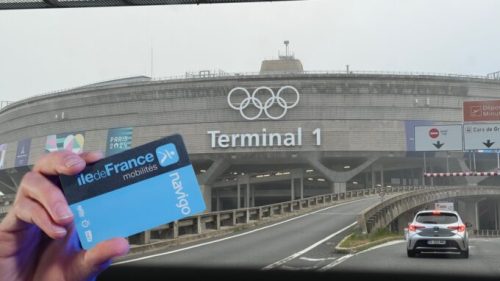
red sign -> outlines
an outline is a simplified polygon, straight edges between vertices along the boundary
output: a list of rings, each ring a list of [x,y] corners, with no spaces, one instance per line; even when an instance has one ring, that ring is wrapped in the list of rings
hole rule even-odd
[[[439,130],[435,128],[433,128],[429,130],[429,136],[434,139],[438,137],[439,135]]]
[[[465,101],[463,104],[463,113],[464,121],[500,121],[500,100],[490,100],[488,101]]]

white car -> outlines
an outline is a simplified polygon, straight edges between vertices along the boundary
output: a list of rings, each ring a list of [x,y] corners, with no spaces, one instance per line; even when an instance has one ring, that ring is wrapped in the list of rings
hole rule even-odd
[[[418,212],[415,216],[414,220],[410,223],[406,237],[407,243],[407,253],[408,257],[413,257],[417,254],[424,252],[430,253],[441,252],[450,252],[459,253],[463,258],[468,258],[469,254],[469,241],[466,226],[461,219],[458,213],[454,211],[430,210]]]

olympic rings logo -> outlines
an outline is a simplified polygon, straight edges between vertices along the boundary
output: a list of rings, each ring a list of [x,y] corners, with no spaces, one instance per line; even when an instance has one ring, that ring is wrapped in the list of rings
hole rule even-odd
[[[263,113],[270,119],[277,120],[285,116],[288,110],[294,107],[298,104],[300,97],[298,90],[292,86],[284,86],[279,89],[275,95],[274,91],[270,87],[262,86],[255,89],[251,94],[247,89],[240,87],[233,88],[228,94],[227,99],[228,105],[235,110],[239,110],[242,117],[248,120],[254,120],[260,118]],[[293,102],[288,102],[282,97],[283,91],[288,89],[290,90],[295,94],[296,98]],[[234,103],[231,99],[233,94],[240,92],[244,94],[243,100],[239,103]],[[255,95],[261,91],[269,93],[270,95],[264,102]],[[252,116],[248,116],[244,109],[253,107],[257,109],[258,113]],[[269,111],[275,105],[281,108],[282,110],[281,114],[274,115]]]

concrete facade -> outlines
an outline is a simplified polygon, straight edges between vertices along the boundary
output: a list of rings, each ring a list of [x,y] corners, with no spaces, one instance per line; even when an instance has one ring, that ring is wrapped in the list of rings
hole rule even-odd
[[[285,74],[232,76],[170,80],[159,80],[98,84],[58,93],[30,98],[11,104],[0,111],[0,144],[8,144],[4,168],[10,169],[14,166],[18,141],[31,137],[29,164],[33,163],[43,154],[47,135],[70,132],[85,132],[84,150],[105,150],[108,128],[133,127],[132,148],[169,134],[180,133],[183,137],[206,197],[214,209],[221,206],[248,206],[266,202],[265,197],[280,199],[361,188],[394,185],[422,184],[423,165],[422,154],[408,155],[409,135],[408,123],[417,120],[431,121],[435,124],[456,124],[462,122],[462,102],[468,100],[498,99],[500,95],[500,80],[440,76],[353,74]],[[262,114],[260,118],[249,121],[228,105],[227,94],[236,87],[243,87],[251,92],[262,86],[270,87],[275,93],[283,86],[294,86],[300,94],[300,101],[279,120],[273,120]],[[222,134],[252,134],[273,133],[297,135],[300,127],[302,139],[294,145],[214,148],[210,131],[218,131]],[[442,172],[446,169],[460,169],[460,161],[466,164],[464,153],[457,152],[446,156],[438,153],[428,156],[427,171]],[[466,178],[426,180],[425,184],[465,184]],[[265,101],[270,95],[263,90],[257,93]],[[292,93],[285,91],[283,96],[288,104]],[[241,200],[224,201],[228,194]],[[240,181],[245,175],[249,177],[247,184]],[[1,192],[8,193],[9,189],[3,188]]]

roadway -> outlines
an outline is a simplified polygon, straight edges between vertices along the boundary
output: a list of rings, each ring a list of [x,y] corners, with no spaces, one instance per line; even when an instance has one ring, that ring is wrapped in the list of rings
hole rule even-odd
[[[499,257],[500,249],[500,238],[472,238],[470,241],[470,257],[467,259],[461,258],[453,254],[426,254],[418,256],[414,258],[408,258],[406,255],[405,240],[397,241],[392,244],[386,245],[353,255],[347,255],[332,262],[327,266],[322,270],[345,271],[355,271],[353,272],[365,271],[385,273],[406,274],[427,274],[440,275],[442,274],[458,276],[465,276],[472,275],[486,277],[500,277],[500,261]]]
[[[221,238],[206,240],[169,249],[139,258],[116,263],[113,267],[119,267],[123,264],[127,266],[155,266],[178,267],[186,266],[264,269],[318,269],[329,264],[338,257],[332,255],[333,248],[344,236],[349,227],[353,226],[356,220],[356,216],[364,209],[381,202],[378,196],[373,196],[332,206],[273,224],[242,232],[235,233]]]

